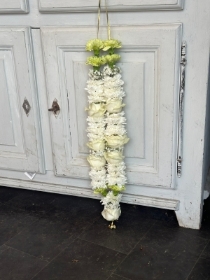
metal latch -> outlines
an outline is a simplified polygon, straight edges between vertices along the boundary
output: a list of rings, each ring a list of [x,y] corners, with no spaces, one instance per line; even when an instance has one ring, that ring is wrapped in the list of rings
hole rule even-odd
[[[53,104],[52,102],[52,106],[49,110],[48,108],[48,111],[52,111],[55,115],[58,115],[60,110],[60,107],[58,103],[57,99],[54,99]]]

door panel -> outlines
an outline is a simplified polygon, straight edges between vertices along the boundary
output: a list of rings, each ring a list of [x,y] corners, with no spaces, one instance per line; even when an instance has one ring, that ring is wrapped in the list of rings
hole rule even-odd
[[[129,184],[168,187],[174,187],[172,177],[175,169],[177,101],[178,95],[178,72],[181,41],[181,24],[172,24],[170,25],[136,26],[128,27],[114,27],[111,36],[122,41],[124,46],[119,52],[121,56],[120,64],[125,85],[126,96],[125,101],[126,105],[125,109],[126,113],[128,134],[131,139],[125,150],[128,178]],[[84,109],[87,105],[87,94],[84,90],[88,76],[88,68],[85,64],[86,58],[89,54],[84,51],[86,42],[95,35],[95,28],[63,28],[43,27],[42,34],[48,94],[50,107],[55,97],[61,105],[61,111],[57,117],[51,114],[51,125],[55,172],[57,176],[65,176],[88,179],[89,166],[86,160],[88,152],[86,145],[87,140],[86,131],[86,121],[87,115]],[[106,37],[106,29],[102,29],[102,36]]]
[[[0,56],[0,75],[1,79],[0,88],[0,104],[4,104],[4,106],[1,106],[1,112],[2,118],[4,115],[4,125],[8,128],[4,131],[5,132],[0,134],[0,144],[3,145],[14,146],[15,142],[14,137],[14,130],[12,120],[12,116],[10,107],[10,103],[9,99],[10,95],[8,93],[7,83],[6,76],[6,72],[4,58],[6,55],[6,51],[4,57]]]
[[[184,0],[113,0],[108,2],[109,11],[129,11],[150,10],[179,10],[183,9]],[[85,1],[81,0],[39,0],[39,7],[40,11],[45,12],[56,12],[54,11],[61,12],[65,11],[68,12],[86,12],[97,11],[98,7],[97,2],[98,1],[92,0]]]
[[[28,28],[0,28],[0,129],[2,133],[0,135],[0,169],[39,172],[43,172],[43,160],[41,157],[41,141],[39,133],[39,129],[38,110],[37,106],[35,80],[33,64],[33,59],[31,49],[30,32]],[[26,115],[23,104],[31,110]]]
[[[29,11],[28,0],[1,0],[0,3],[0,13],[27,13]]]

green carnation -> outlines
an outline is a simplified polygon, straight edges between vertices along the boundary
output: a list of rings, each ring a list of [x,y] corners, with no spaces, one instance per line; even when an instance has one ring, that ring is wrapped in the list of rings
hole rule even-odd
[[[104,44],[102,40],[98,39],[92,39],[94,40],[89,40],[86,45],[86,50],[88,51],[92,51],[96,52],[95,51],[97,52],[104,48]]]
[[[98,188],[94,189],[94,191],[95,194],[100,194],[105,197],[107,195],[108,191],[108,189],[104,188]]]
[[[121,46],[122,46],[120,41],[113,39],[108,40],[104,41],[104,44],[103,51],[108,51],[106,50],[112,49],[121,48]]]
[[[116,195],[121,192],[125,190],[125,186],[111,185],[113,186],[109,186],[107,187],[113,191],[114,195]]]
[[[120,55],[116,54],[112,54],[110,55],[106,55],[105,57],[106,63],[113,66],[120,58]]]
[[[100,57],[94,56],[90,56],[92,57],[88,57],[86,61],[87,66],[88,65],[92,65],[94,67],[100,67],[100,66],[105,64],[106,62],[106,60],[104,56]]]

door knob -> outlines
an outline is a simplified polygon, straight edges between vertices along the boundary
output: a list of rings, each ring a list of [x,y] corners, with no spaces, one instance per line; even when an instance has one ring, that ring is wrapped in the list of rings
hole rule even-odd
[[[60,107],[56,99],[55,99],[52,104],[52,106],[49,110],[48,108],[48,111],[51,111],[56,115],[59,110],[60,112]]]

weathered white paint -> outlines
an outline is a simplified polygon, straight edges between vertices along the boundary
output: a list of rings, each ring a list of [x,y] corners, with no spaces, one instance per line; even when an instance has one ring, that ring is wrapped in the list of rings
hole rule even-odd
[[[0,3],[0,13],[28,13],[29,11],[29,7],[28,0],[1,0]]]
[[[116,27],[112,28],[113,37],[123,41],[123,50],[119,52],[121,56],[121,64],[127,97],[125,97],[128,134],[131,138],[130,142],[126,147],[126,156],[128,183],[132,184],[152,186],[173,187],[176,181],[171,177],[175,167],[172,148],[176,148],[176,141],[172,141],[177,138],[173,125],[177,118],[177,89],[178,81],[176,74],[179,70],[181,42],[181,24],[172,24],[170,25],[160,25],[125,27]],[[51,122],[52,140],[54,156],[54,169],[57,176],[64,176],[84,178],[89,178],[89,165],[86,159],[88,152],[86,145],[87,140],[86,133],[86,121],[87,115],[84,109],[87,104],[87,95],[85,89],[88,72],[88,67],[84,64],[88,55],[84,50],[84,46],[88,38],[94,37],[95,28],[60,28],[44,27],[41,28],[46,69],[46,79],[49,98],[48,106],[50,107],[54,99],[58,100],[61,109],[59,114],[56,118],[51,112],[50,118]],[[102,38],[106,38],[106,28],[102,28],[101,33]]]
[[[10,170],[16,170],[40,172],[44,172],[41,153],[41,141],[39,123],[39,115],[37,109],[35,71],[34,72],[32,48],[29,28],[15,27],[17,28],[0,28],[0,81],[1,87],[0,120],[0,128],[1,132],[0,143],[0,168]],[[26,114],[22,106],[25,99],[27,99],[31,107],[28,117]]]
[[[1,79],[0,88],[0,114],[1,126],[3,130],[3,126],[6,127],[3,134],[2,132],[0,135],[0,145],[13,146],[15,145],[14,133],[14,129],[12,119],[12,109],[10,105],[10,100],[8,99],[12,97],[9,93],[10,86],[10,82],[9,85],[7,81],[6,66],[6,62],[9,58],[8,53],[9,55],[9,50],[5,51],[1,51],[0,54],[0,75]],[[10,58],[10,64],[11,62],[11,56]]]
[[[151,12],[148,10],[144,12],[125,12],[127,13],[116,12],[110,13],[110,20],[111,24],[117,26],[124,25],[131,26],[140,25],[163,24],[170,25],[175,22],[183,25],[183,39],[187,41],[188,46],[187,55],[186,81],[184,111],[183,159],[183,168],[182,177],[176,180],[175,188],[150,187],[143,185],[131,184],[127,186],[127,190],[124,199],[129,203],[137,198],[137,204],[141,204],[171,209],[174,202],[179,203],[179,208],[175,207],[180,226],[195,228],[199,228],[202,213],[203,197],[203,189],[206,179],[203,162],[205,157],[204,152],[204,142],[207,88],[208,78],[210,33],[206,33],[206,26],[210,26],[210,4],[209,0],[203,0],[202,3],[198,0],[185,0],[184,11],[165,11]],[[64,176],[55,176],[52,166],[52,152],[50,147],[51,137],[50,138],[48,119],[49,114],[47,110],[51,104],[47,104],[45,93],[46,90],[43,77],[45,76],[42,65],[42,58],[40,54],[40,45],[39,30],[33,30],[37,32],[33,37],[36,56],[36,64],[38,87],[39,102],[41,107],[43,139],[48,149],[45,148],[45,161],[48,167],[45,175],[37,174],[32,181],[28,180],[24,173],[15,171],[4,170],[0,170],[0,183],[3,185],[70,194],[93,197],[88,180],[79,178],[72,178]],[[38,28],[45,26],[65,27],[84,26],[89,27],[95,25],[98,16],[94,13],[74,13],[40,14],[37,0],[30,0],[30,6],[31,10],[30,14],[13,16],[11,15],[5,15],[1,16],[1,26],[21,25],[25,26],[28,25]],[[104,15],[102,17],[102,25],[106,24]],[[174,121],[174,133],[177,127]],[[142,153],[142,148],[138,153],[139,157]],[[176,153],[172,158],[176,159]],[[142,66],[138,66],[139,71]],[[142,197],[147,198],[143,200]],[[96,30],[94,36],[96,36]]]
[[[40,113],[41,125],[41,133],[43,141],[43,147],[45,158],[44,156],[45,168],[47,170],[51,170],[53,169],[53,165],[51,139],[50,128],[49,119],[49,115],[47,101],[47,96],[45,78],[43,59],[42,52],[42,48],[40,36],[40,30],[38,29],[33,29],[32,31],[31,29],[33,43],[34,47],[34,62],[37,82],[39,109]]]
[[[184,4],[184,0],[107,0],[107,4],[109,8],[109,11],[131,11],[152,10],[179,10],[183,9]],[[98,8],[98,3],[94,0],[85,1],[81,0],[39,0],[39,7],[40,11],[45,12],[92,12],[92,11],[96,12]],[[104,3],[102,0],[102,9],[104,9]]]
[[[69,186],[67,187],[62,185],[56,184],[47,184],[43,182],[37,182],[31,181],[29,182],[21,180],[15,180],[4,178],[0,181],[2,185],[6,186],[29,189],[32,190],[48,192],[57,193],[68,195],[80,196],[85,197],[90,197],[96,199],[100,199],[100,195],[95,195],[90,188],[81,188],[73,186]],[[127,193],[125,193],[122,198],[122,202],[125,203],[155,207],[166,209],[174,210],[178,210],[179,208],[179,201],[177,200],[152,197],[148,197],[139,195],[134,195]]]

